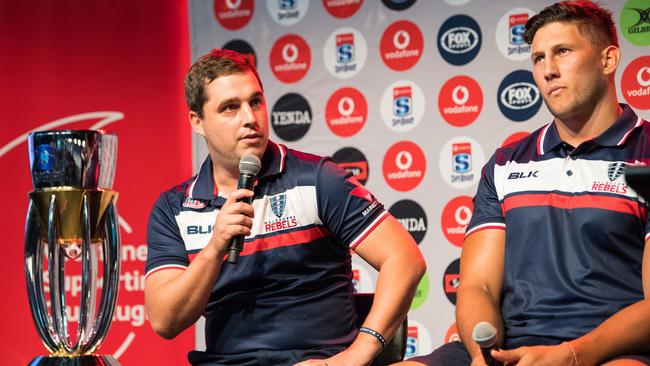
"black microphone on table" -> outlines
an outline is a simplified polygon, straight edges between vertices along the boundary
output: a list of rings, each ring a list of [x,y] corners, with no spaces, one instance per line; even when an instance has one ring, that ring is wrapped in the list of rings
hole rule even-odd
[[[239,166],[240,172],[237,189],[242,189],[253,190],[256,177],[261,168],[261,161],[256,155],[245,155],[240,160]],[[239,235],[232,238],[231,242],[228,248],[228,253],[227,262],[235,264],[238,262],[239,255],[243,248],[244,240],[244,235]],[[247,197],[240,200],[242,202],[250,204],[252,201],[252,197]]]
[[[473,330],[472,335],[473,340],[480,346],[482,355],[485,361],[488,366],[502,366],[502,363],[495,360],[490,354],[491,350],[498,350],[497,339],[497,329],[493,325],[488,322],[483,321],[476,324]]]

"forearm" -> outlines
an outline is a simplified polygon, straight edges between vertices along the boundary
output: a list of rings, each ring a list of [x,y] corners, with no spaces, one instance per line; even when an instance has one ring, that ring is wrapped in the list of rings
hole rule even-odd
[[[222,264],[224,254],[214,249],[209,245],[203,249],[180,275],[162,283],[157,283],[154,288],[147,287],[145,294],[145,299],[148,318],[155,331],[164,338],[171,339],[196,322],[204,311]]]
[[[421,256],[405,254],[397,255],[386,260],[380,269],[373,304],[369,313],[362,326],[378,331],[387,341],[391,339],[403,321],[411,305],[416,288],[426,269],[426,266]],[[381,344],[372,336],[364,333],[360,333],[352,346],[357,347],[362,346],[374,358],[381,350]]]
[[[457,293],[456,320],[461,340],[473,359],[481,354],[479,346],[473,340],[472,334],[474,326],[481,321],[487,321],[496,327],[498,332],[498,343],[503,345],[503,322],[499,308],[499,304],[494,302],[494,297],[484,288],[469,286],[463,286],[462,281]]]
[[[650,300],[643,300],[621,310],[612,316],[592,331],[570,342],[575,351],[581,366],[595,365],[616,356],[650,352]]]

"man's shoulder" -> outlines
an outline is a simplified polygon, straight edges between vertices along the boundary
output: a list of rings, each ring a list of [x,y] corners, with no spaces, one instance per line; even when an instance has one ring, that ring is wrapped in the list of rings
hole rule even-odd
[[[156,205],[162,204],[163,202],[168,205],[175,207],[180,207],[184,202],[186,197],[189,197],[188,192],[192,184],[196,179],[197,176],[195,175],[178,184],[177,184],[166,190],[161,193],[160,194]]]
[[[538,158],[540,154],[539,147],[541,135],[546,131],[550,124],[548,124],[539,128],[521,139],[507,144],[497,148],[494,154],[494,163],[498,165],[502,165],[512,161],[518,162],[520,163],[529,162]]]

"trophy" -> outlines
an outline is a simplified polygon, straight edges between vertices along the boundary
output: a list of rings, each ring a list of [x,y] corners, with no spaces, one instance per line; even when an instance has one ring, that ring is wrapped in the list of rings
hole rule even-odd
[[[39,337],[50,352],[49,356],[39,356],[30,362],[30,366],[69,366],[120,365],[112,356],[94,354],[106,335],[111,323],[119,286],[120,260],[120,242],[116,206],[117,192],[111,190],[114,178],[117,147],[117,136],[100,131],[84,130],[33,131],[28,138],[30,165],[34,189],[31,193],[26,224],[25,253],[25,266],[27,289],[31,312]],[[78,319],[75,336],[71,336],[65,281],[65,267],[73,265],[81,268],[81,280]],[[103,278],[97,279],[101,263]],[[46,297],[45,286],[49,286],[49,298]]]

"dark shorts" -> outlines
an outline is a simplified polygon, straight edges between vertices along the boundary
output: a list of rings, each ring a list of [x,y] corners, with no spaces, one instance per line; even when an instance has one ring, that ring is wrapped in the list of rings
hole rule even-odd
[[[223,366],[231,365],[246,366],[268,366],[293,365],[298,362],[310,359],[325,359],[343,351],[347,347],[337,346],[301,350],[272,351],[263,350],[246,353],[227,355],[216,355],[205,352],[197,351],[193,351],[189,352],[188,357],[189,362],[195,366]]]
[[[409,361],[416,361],[426,365],[445,366],[469,366],[471,363],[471,357],[461,342],[460,341],[448,343],[435,350],[430,354],[409,359]],[[645,363],[646,365],[650,365],[650,354],[646,355],[633,355],[617,357],[611,360],[622,359],[633,359]]]

